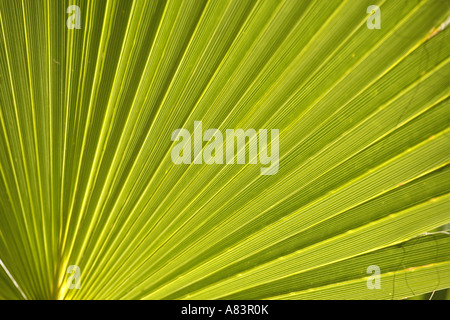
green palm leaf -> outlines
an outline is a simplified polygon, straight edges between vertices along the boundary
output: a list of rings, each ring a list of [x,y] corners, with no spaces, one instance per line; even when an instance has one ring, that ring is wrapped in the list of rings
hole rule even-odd
[[[446,0],[400,1],[311,1],[273,0],[65,1],[0,1],[0,299],[401,299],[450,287],[450,236],[445,232],[430,232],[450,222],[449,73],[449,4]],[[279,129],[279,171],[273,175],[260,175],[261,165],[248,164],[222,165],[173,164],[171,132],[181,127],[194,132],[194,121],[201,121],[205,129]],[[381,9],[381,29],[368,29],[366,9],[373,4]],[[78,266],[81,271],[81,289],[69,289],[67,267]],[[367,267],[376,265],[381,269],[380,289],[369,289]],[[80,8],[80,28],[68,28],[76,11],[66,10],[74,4]],[[235,150],[249,154],[248,148]]]

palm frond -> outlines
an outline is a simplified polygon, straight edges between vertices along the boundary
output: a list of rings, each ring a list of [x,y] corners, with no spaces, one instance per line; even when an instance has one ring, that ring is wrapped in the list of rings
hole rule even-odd
[[[137,0],[18,1],[0,0],[0,262],[0,299],[400,299],[450,287],[450,238],[447,232],[424,234],[450,222],[449,73],[450,69],[449,2],[444,0],[398,1],[186,0],[151,1]],[[275,175],[260,175],[260,164],[173,164],[171,132],[182,127],[194,133],[194,121],[202,121],[203,129],[279,129],[279,169]],[[381,9],[381,29],[368,29],[366,9],[373,4]],[[381,289],[368,289],[367,266],[378,265],[381,271]],[[67,267],[74,265],[81,269],[81,289],[67,288]],[[68,28],[67,21],[74,13],[66,8],[74,5],[80,8],[80,29]],[[246,147],[235,151],[248,153]]]

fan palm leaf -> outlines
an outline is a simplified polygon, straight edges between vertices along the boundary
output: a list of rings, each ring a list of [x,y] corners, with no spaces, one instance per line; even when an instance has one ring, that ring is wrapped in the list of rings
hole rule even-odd
[[[0,262],[0,299],[400,299],[450,287],[450,235],[434,231],[450,221],[450,120],[449,77],[450,73],[449,2],[444,0],[398,1],[187,0],[149,1],[80,0],[0,1]],[[173,164],[171,132],[182,127],[194,133],[194,121],[202,121],[203,129],[279,129],[279,169],[275,175],[260,175],[261,164]],[[381,28],[369,28],[367,8],[374,4],[380,8]],[[80,267],[80,290],[67,287],[68,266]],[[380,289],[368,289],[368,266],[380,267]]]

